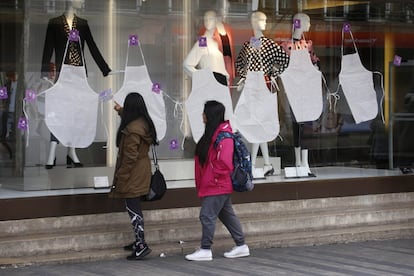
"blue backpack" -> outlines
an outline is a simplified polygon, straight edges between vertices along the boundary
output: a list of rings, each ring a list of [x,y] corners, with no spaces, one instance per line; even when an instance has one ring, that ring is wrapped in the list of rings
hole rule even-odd
[[[234,149],[233,158],[234,170],[231,176],[233,186],[233,190],[240,192],[250,191],[254,188],[252,172],[252,168],[251,155],[249,151],[243,141],[239,133],[220,132],[217,137],[215,144],[215,148],[224,138],[232,138],[234,141]]]

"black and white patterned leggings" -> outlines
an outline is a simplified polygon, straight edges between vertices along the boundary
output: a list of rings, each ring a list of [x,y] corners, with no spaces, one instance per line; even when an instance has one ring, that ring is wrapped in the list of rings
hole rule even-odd
[[[136,242],[139,244],[145,244],[144,233],[144,220],[143,215],[140,204],[140,199],[138,198],[127,198],[126,200],[125,198],[126,209],[130,217],[133,230],[136,238]]]

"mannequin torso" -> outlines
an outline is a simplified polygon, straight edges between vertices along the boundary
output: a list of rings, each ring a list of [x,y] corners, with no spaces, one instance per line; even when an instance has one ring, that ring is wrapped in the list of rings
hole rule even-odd
[[[252,14],[251,21],[254,37],[258,41],[257,45],[252,45],[251,41],[246,41],[243,46],[236,60],[236,70],[242,80],[245,78],[248,71],[263,71],[265,76],[270,78],[271,77],[275,78],[287,68],[289,61],[289,57],[285,52],[282,47],[278,45],[271,39],[264,36],[263,33],[266,27],[266,15],[261,12],[256,12]]]
[[[218,42],[214,38],[216,30],[217,20],[215,12],[211,11],[207,11],[204,16],[204,23],[205,31],[202,37],[206,38],[206,44],[201,44],[198,40],[194,45],[190,52],[184,61],[183,66],[186,73],[190,76],[199,69],[203,69],[207,68],[213,71],[222,74],[228,79],[229,75],[225,68],[223,53],[220,51]]]
[[[311,25],[310,22],[310,18],[307,14],[301,13],[296,13],[293,18],[293,23],[292,40],[284,41],[281,45],[284,49],[287,54],[290,55],[291,50],[308,49],[312,63],[316,66],[319,61],[319,59],[313,50],[313,42],[310,40],[305,40],[304,33],[309,31]]]

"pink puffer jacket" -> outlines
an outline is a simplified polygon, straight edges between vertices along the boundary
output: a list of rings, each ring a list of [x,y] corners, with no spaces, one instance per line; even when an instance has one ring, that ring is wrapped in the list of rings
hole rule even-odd
[[[208,156],[204,166],[201,166],[197,156],[195,156],[195,178],[196,188],[198,192],[198,196],[201,197],[216,195],[229,194],[233,192],[231,177],[234,167],[233,164],[233,159],[234,143],[233,139],[224,139],[215,147],[214,143],[219,132],[232,132],[231,124],[227,121],[219,125],[212,138],[208,153]]]

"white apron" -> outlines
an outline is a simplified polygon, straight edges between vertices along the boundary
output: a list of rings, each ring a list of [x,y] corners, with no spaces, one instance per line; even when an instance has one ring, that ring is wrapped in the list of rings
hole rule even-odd
[[[290,105],[297,123],[317,120],[321,115],[323,108],[322,81],[322,73],[312,64],[308,49],[291,50],[289,65],[286,70],[279,75],[281,79]]]
[[[206,68],[194,72],[192,75],[192,89],[188,98],[185,102],[185,106],[188,117],[193,138],[196,143],[197,143],[204,133],[205,127],[202,116],[205,102],[212,100],[222,103],[225,107],[225,119],[230,120],[233,124],[233,109],[229,89],[228,87],[217,82],[211,69]]]
[[[85,61],[83,58],[83,66],[77,66],[62,64],[61,70],[57,82],[50,88],[45,91],[45,121],[48,128],[59,141],[63,145],[67,147],[82,148],[88,147],[95,140],[98,112],[99,95],[89,86],[87,79],[86,72],[84,65]],[[66,56],[67,46],[66,47],[64,58]]]
[[[261,143],[271,141],[275,139],[279,133],[280,127],[279,123],[278,110],[277,94],[269,91],[266,85],[263,71],[248,71],[246,77],[244,86],[235,109],[235,119],[238,130],[249,143]]]
[[[343,42],[344,34],[342,30],[342,53],[341,70],[339,74],[339,83],[346,98],[354,119],[357,124],[366,121],[373,119],[378,115],[378,106],[376,94],[373,81],[373,74],[362,65],[354,39],[351,32],[350,32],[356,53],[343,55]]]
[[[153,121],[157,134],[157,138],[160,142],[165,136],[167,127],[166,122],[166,116],[165,105],[163,97],[163,91],[161,90],[154,92],[153,89],[153,83],[150,78],[147,68],[144,61],[144,65],[138,66],[125,66],[125,72],[123,85],[114,95],[113,100],[122,106],[127,95],[132,92],[137,92],[143,97],[150,116]],[[126,64],[128,63],[128,59],[129,43],[128,46]],[[141,48],[140,49],[143,60],[144,58]]]

